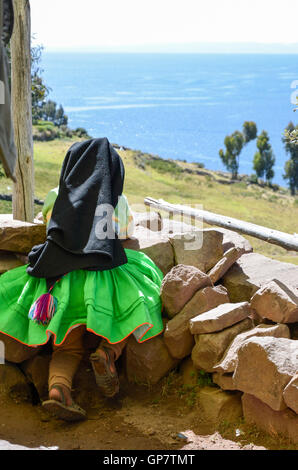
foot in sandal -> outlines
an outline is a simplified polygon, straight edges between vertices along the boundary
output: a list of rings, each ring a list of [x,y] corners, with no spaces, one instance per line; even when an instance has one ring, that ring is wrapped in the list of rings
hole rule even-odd
[[[49,400],[43,402],[42,405],[44,409],[57,418],[70,422],[79,421],[86,419],[86,412],[75,403],[72,399],[70,390],[66,386],[57,384],[52,386],[49,395]]]
[[[119,380],[116,368],[114,361],[114,354],[112,350],[108,348],[103,347],[98,349],[95,353],[91,354],[90,359],[94,373],[97,385],[103,395],[110,398],[114,397],[119,391]]]

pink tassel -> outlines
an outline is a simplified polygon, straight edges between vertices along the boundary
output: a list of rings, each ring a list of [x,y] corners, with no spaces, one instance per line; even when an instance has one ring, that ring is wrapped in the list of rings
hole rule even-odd
[[[38,298],[31,307],[29,313],[28,317],[35,322],[39,324],[47,325],[53,317],[56,312],[58,302],[56,298],[49,293],[47,293]]]
[[[29,311],[28,318],[35,322],[39,324],[47,325],[51,320],[55,314],[57,310],[58,300],[52,295],[50,293],[56,283],[60,281],[65,275],[65,274],[59,279],[58,279],[50,289],[48,293],[42,295],[34,302]]]

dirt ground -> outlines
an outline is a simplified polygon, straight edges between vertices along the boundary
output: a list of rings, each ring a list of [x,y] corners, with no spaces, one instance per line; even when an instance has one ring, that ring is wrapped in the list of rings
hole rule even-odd
[[[55,446],[62,450],[207,450],[223,449],[230,450],[253,449],[293,449],[294,447],[285,440],[269,436],[240,421],[236,423],[222,423],[216,427],[200,420],[200,416],[195,404],[193,392],[189,394],[181,394],[181,375],[175,372],[155,386],[128,384],[123,374],[120,372],[121,391],[118,397],[113,399],[105,399],[99,395],[94,387],[93,373],[86,363],[82,368],[79,378],[74,383],[74,399],[87,410],[88,419],[84,422],[72,424],[57,420],[47,415],[36,398],[28,403],[17,397],[0,397],[0,440],[32,448],[41,446],[50,447]]]

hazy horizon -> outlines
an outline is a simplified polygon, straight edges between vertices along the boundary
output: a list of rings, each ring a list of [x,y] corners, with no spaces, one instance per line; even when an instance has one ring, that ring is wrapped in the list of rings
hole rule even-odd
[[[182,6],[180,0],[152,0],[148,3],[137,0],[111,0],[107,2],[99,2],[95,0],[85,0],[83,6],[81,0],[52,0],[50,4],[36,0],[30,0],[32,24],[32,31],[37,43],[42,44],[46,50],[63,51],[73,50],[115,52],[216,52],[248,52],[257,53],[261,51],[271,53],[298,53],[297,31],[298,4],[297,0],[250,0],[249,4],[246,0],[210,0],[206,3],[195,0],[185,0]]]
[[[61,48],[44,46],[45,52],[66,53],[66,52],[73,53],[85,52],[88,53],[170,53],[196,53],[229,54],[233,53],[238,54],[298,54],[298,42],[286,44],[279,43],[238,42],[240,43],[182,43],[146,44],[142,45],[128,44],[121,46],[116,46],[104,47],[94,46]],[[39,43],[38,39],[35,40],[36,44]]]
[[[126,47],[122,49],[118,48],[94,48],[90,47],[82,48],[66,48],[60,49],[44,47],[44,53],[53,53],[57,54],[68,53],[74,54],[78,53],[119,54],[270,54],[274,55],[285,54],[289,54],[294,55],[298,54],[298,44],[293,45],[293,47],[285,47],[281,44],[274,48],[268,47],[269,45],[260,50],[257,44],[253,47],[249,48],[227,48],[226,50],[223,44],[221,48],[212,48],[208,49],[202,48],[187,49],[186,47],[180,48],[173,48],[169,43],[168,47],[154,48],[133,48]],[[38,40],[35,45],[39,44]]]

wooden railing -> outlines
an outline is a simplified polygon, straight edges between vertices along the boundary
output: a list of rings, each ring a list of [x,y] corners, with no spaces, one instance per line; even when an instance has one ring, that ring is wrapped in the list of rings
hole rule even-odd
[[[298,251],[298,235],[285,233],[248,222],[199,209],[195,209],[184,205],[170,203],[161,199],[156,200],[156,199],[149,197],[144,198],[144,204],[153,208],[163,210],[172,214],[183,214],[198,220],[202,220],[210,225],[218,226],[263,240],[269,243],[277,245],[291,251]]]

